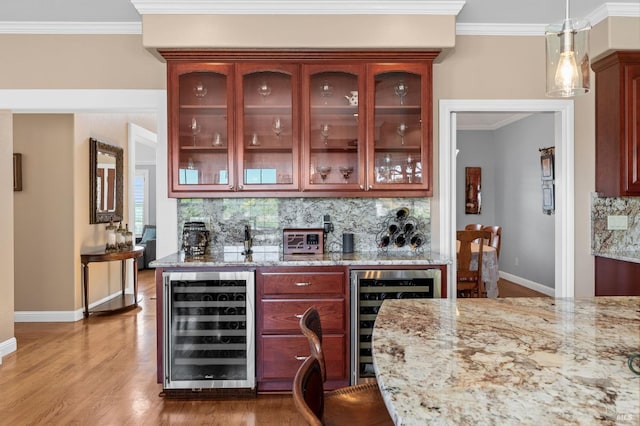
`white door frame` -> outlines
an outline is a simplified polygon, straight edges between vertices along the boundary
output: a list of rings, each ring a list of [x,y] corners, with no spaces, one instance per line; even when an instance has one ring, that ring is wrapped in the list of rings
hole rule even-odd
[[[574,104],[572,100],[562,100],[527,99],[523,100],[439,100],[439,234],[440,252],[453,260],[453,265],[448,270],[447,278],[449,298],[456,298],[455,285],[456,255],[454,246],[456,226],[455,220],[456,204],[455,190],[456,186],[456,113],[463,112],[553,112],[555,119],[555,189],[556,193],[555,210],[555,297],[574,297],[574,118]]]

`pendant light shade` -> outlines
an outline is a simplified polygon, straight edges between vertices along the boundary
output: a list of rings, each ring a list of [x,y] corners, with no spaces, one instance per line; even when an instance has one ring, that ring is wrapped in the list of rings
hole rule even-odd
[[[588,93],[590,89],[589,36],[590,24],[586,21],[574,20],[569,18],[569,0],[566,1],[566,18],[562,23],[549,25],[545,31],[546,43],[546,95],[552,97],[570,97]]]

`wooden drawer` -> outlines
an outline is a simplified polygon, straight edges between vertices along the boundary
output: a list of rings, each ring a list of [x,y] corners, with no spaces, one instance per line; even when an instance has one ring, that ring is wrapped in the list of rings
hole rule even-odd
[[[262,336],[261,345],[259,349],[261,364],[261,379],[272,380],[292,380],[304,359],[310,355],[310,350],[306,337],[301,336]],[[324,335],[323,340],[323,348],[327,369],[327,379],[342,379],[348,376],[345,361],[345,335]]]
[[[287,273],[279,272],[275,273],[265,272],[261,274],[263,279],[262,286],[262,294],[267,295],[282,295],[289,294],[293,295],[312,294],[345,294],[345,274],[341,271],[314,271],[312,272],[297,272]]]
[[[296,334],[300,333],[299,323],[301,315],[311,306],[315,306],[320,316],[323,332],[337,331],[342,333],[346,330],[345,307],[345,299],[288,299],[269,299],[261,301],[262,311],[261,318],[262,322],[261,333],[287,333]]]

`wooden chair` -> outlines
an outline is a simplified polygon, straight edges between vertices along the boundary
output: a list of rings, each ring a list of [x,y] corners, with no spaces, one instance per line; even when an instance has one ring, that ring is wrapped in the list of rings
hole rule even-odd
[[[501,226],[485,226],[482,230],[491,232],[491,237],[486,243],[492,247],[496,248],[496,254],[498,258],[500,254],[501,238]]]
[[[483,229],[483,225],[481,224],[468,224],[465,226],[465,230],[478,230],[478,231]]]
[[[457,254],[457,271],[456,276],[457,292],[459,297],[480,297],[486,294],[482,277],[482,262],[484,241],[491,238],[491,233],[487,231],[460,230],[456,232],[456,239],[461,243]],[[472,257],[472,243],[478,244],[477,265],[477,269],[471,269]]]
[[[346,425],[350,426],[365,425],[393,425],[376,382],[349,386],[325,393],[324,388],[324,383],[326,379],[326,371],[324,354],[322,348],[322,329],[319,315],[315,307],[309,307],[300,320],[300,328],[308,340],[310,346],[311,354],[300,367],[295,377],[293,387],[293,396],[295,405],[299,412],[310,425]]]

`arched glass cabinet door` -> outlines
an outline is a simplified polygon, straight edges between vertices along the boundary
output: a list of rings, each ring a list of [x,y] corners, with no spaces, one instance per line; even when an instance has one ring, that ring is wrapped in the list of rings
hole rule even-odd
[[[374,64],[369,67],[368,82],[373,89],[373,102],[367,131],[369,147],[367,180],[370,188],[378,190],[431,190],[431,110],[431,85],[427,84],[431,77],[431,70],[427,65],[416,63],[402,64]]]
[[[303,128],[305,129],[302,172],[303,186],[306,190],[317,191],[334,191],[347,190],[358,191],[364,188],[365,170],[364,164],[365,140],[363,113],[367,98],[364,88],[364,65],[324,64],[322,65],[304,65],[303,70],[303,100],[305,112]]]
[[[237,130],[238,162],[238,191],[269,191],[296,190],[298,186],[299,160],[299,112],[298,102],[299,96],[298,65],[274,65],[268,68],[263,64],[237,64],[237,79],[239,88],[237,92],[237,104],[241,106],[239,113]]]
[[[186,193],[194,196],[200,191],[205,192],[227,190],[233,185],[233,126],[229,124],[234,120],[231,90],[233,83],[232,64],[215,64],[171,63],[169,67],[169,111],[170,133],[169,154],[172,182],[170,195],[175,196]]]

